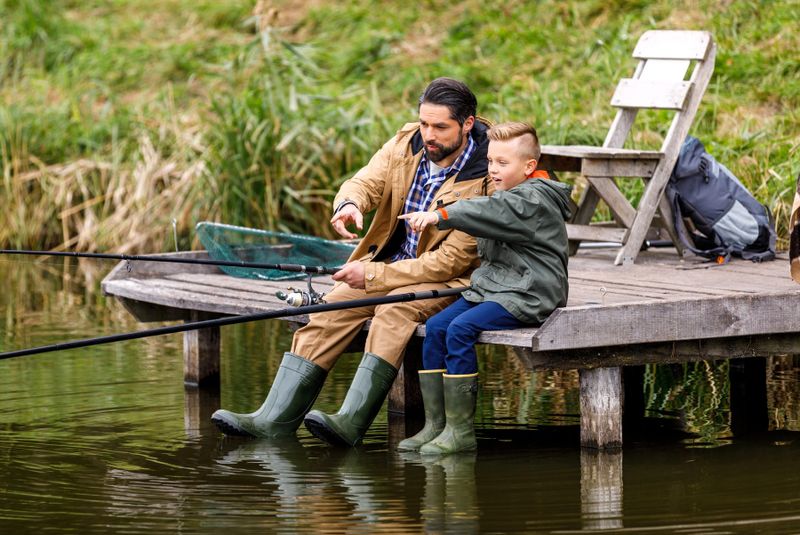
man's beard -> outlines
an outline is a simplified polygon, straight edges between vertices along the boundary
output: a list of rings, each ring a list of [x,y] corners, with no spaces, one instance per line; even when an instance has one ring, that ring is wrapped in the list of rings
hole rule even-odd
[[[459,133],[458,140],[453,145],[447,146],[434,142],[425,142],[424,150],[429,159],[435,163],[439,162],[451,155],[462,146],[463,138],[463,129],[461,129]],[[431,144],[435,146],[437,150],[429,150],[426,144]]]

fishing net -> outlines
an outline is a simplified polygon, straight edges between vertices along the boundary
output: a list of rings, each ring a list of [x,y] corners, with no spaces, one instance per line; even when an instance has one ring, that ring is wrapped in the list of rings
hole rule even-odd
[[[345,263],[354,249],[354,244],[324,239],[310,236],[261,230],[209,222],[199,222],[196,227],[197,236],[212,259],[237,262],[279,264],[299,264],[309,266],[339,267]],[[302,273],[244,267],[220,267],[230,275],[243,278],[277,280],[301,279],[307,276]]]

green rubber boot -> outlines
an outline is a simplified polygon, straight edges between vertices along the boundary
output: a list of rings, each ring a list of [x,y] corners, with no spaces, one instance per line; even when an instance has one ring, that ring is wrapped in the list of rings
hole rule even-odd
[[[293,353],[287,352],[284,356],[269,393],[262,405],[257,411],[247,414],[238,414],[222,409],[213,413],[211,419],[224,434],[266,438],[276,438],[294,435],[303,418],[315,401],[324,383],[327,373],[323,368]]]
[[[423,402],[425,418],[425,425],[417,434],[401,441],[398,445],[398,451],[418,451],[422,445],[432,440],[440,434],[445,426],[443,379],[443,373],[447,370],[419,370],[419,376],[420,386]]]
[[[474,418],[478,386],[478,373],[466,375],[443,375],[446,424],[444,430],[435,438],[420,448],[420,454],[445,454],[476,450],[476,441],[474,429]]]
[[[316,437],[332,445],[354,446],[359,443],[379,411],[397,374],[397,369],[381,358],[369,352],[365,352],[340,409],[336,414],[330,415],[317,410],[309,411],[304,420],[305,427]]]

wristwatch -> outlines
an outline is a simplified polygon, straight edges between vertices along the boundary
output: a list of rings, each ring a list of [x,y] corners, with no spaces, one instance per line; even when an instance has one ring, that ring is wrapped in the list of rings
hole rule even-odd
[[[333,214],[335,215],[337,213],[345,206],[349,204],[350,204],[358,208],[358,206],[354,200],[347,198],[346,197],[343,201],[338,204],[334,210]]]

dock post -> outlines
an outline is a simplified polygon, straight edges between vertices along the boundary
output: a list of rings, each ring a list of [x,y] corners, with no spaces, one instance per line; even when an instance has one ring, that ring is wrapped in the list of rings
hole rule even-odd
[[[579,373],[580,380],[581,446],[590,448],[603,449],[613,449],[622,447],[622,421],[623,401],[622,368],[617,367],[581,369]]]
[[[218,326],[209,328],[199,329],[184,332],[184,344],[183,348],[184,360],[184,384],[192,386],[201,386],[206,383],[219,380],[220,358],[220,330]],[[191,311],[189,321],[194,322],[210,318],[200,311]]]
[[[418,372],[422,361],[422,339],[414,336],[407,346],[402,365],[389,393],[388,412],[405,414],[406,418],[422,417],[423,410]]]

